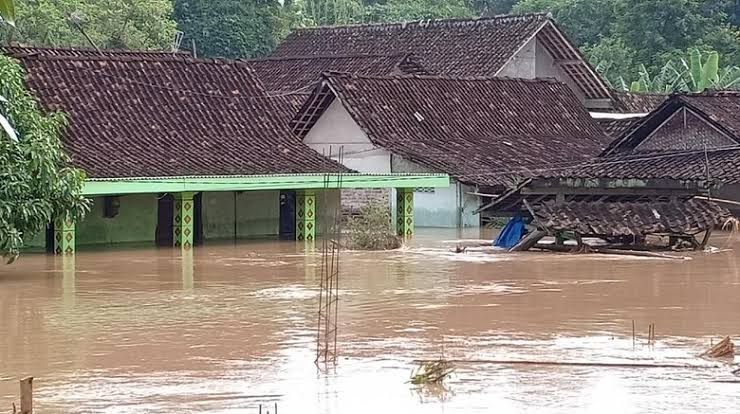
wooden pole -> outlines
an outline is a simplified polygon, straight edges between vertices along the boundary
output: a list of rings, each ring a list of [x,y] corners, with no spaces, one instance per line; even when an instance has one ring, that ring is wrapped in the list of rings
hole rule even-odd
[[[526,251],[535,246],[539,240],[546,236],[547,232],[540,230],[534,230],[508,251],[511,252]]]
[[[23,414],[32,414],[33,410],[33,377],[28,377],[20,380],[20,396],[21,394],[20,413]]]

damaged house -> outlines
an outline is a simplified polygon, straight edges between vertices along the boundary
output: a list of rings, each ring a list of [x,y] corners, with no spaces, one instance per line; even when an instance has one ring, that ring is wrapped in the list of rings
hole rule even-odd
[[[360,172],[393,173],[435,172],[449,174],[454,183],[448,188],[416,187],[414,214],[417,226],[436,227],[478,226],[481,220],[475,212],[480,204],[480,190],[500,192],[513,186],[520,173],[547,166],[583,163],[598,155],[609,142],[572,90],[565,84],[557,81],[496,78],[461,78],[424,75],[404,76],[369,76],[330,72],[323,75],[321,81],[291,123],[291,127],[307,146],[338,160],[338,147],[343,149],[341,162],[349,168]],[[344,208],[357,208],[372,199],[395,200],[394,191],[382,190],[343,191],[342,200]]]
[[[629,127],[598,157],[588,163],[552,170],[540,171],[499,197],[490,200],[481,208],[484,215],[515,215],[535,218],[541,231],[565,231],[599,233],[607,237],[635,237],[639,239],[649,234],[667,235],[686,239],[696,246],[702,245],[693,237],[725,222],[730,214],[725,207],[736,212],[740,191],[740,92],[708,92],[700,94],[672,95],[656,109]]]

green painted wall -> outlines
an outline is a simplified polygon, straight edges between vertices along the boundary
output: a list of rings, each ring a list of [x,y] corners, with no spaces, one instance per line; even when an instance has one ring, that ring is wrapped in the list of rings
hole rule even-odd
[[[76,242],[78,246],[102,244],[125,243],[154,243],[157,218],[157,198],[155,194],[142,194],[138,195],[120,196],[120,207],[118,215],[113,218],[103,218],[103,197],[94,197],[92,207],[83,220],[76,225]],[[45,233],[42,232],[24,243],[27,250],[41,250],[45,248]]]
[[[235,234],[237,238],[251,238],[265,236],[276,236],[279,231],[279,191],[246,191],[241,193],[225,192],[208,192],[203,194],[203,222],[204,236],[206,240],[233,239]]]
[[[76,230],[77,246],[96,244],[105,244],[135,242],[149,242],[154,243],[157,220],[157,196],[153,194],[138,194],[136,195],[120,196],[120,206],[118,215],[113,218],[103,218],[103,197],[95,197],[92,209],[81,222],[77,223]]]

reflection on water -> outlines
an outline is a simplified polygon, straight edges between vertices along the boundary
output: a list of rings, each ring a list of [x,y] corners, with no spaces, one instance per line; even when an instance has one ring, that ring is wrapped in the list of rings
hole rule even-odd
[[[36,405],[39,413],[253,412],[276,403],[281,413],[480,412],[586,412],[613,413],[674,412],[736,412],[740,404],[740,385],[711,382],[731,379],[729,367],[698,369],[681,368],[637,369],[603,367],[525,366],[480,364],[460,365],[444,390],[415,390],[406,384],[415,359],[444,357],[469,360],[527,360],[653,363],[713,365],[696,357],[708,346],[711,338],[740,334],[740,279],[736,252],[692,255],[693,261],[680,261],[529,253],[512,255],[493,254],[490,249],[472,249],[464,254],[453,254],[456,232],[424,231],[407,248],[392,252],[342,252],[339,331],[340,364],[334,369],[319,375],[313,363],[319,256],[292,242],[257,242],[205,246],[182,258],[176,249],[81,252],[72,260],[46,256],[23,256],[15,265],[0,267],[0,413],[17,400],[17,379],[26,375],[36,376]],[[648,323],[655,323],[658,342],[653,347],[646,344]],[[635,321],[638,337],[633,346],[631,320]]]

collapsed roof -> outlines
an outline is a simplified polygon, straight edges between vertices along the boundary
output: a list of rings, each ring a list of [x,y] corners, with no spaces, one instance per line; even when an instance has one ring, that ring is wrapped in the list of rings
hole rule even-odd
[[[575,232],[583,236],[632,236],[643,237],[649,235],[695,235],[723,224],[731,216],[727,210],[714,203],[693,199],[684,201],[616,203],[600,202],[580,202],[558,203],[553,201],[539,204],[532,207],[537,227],[550,232],[567,231]]]
[[[194,59],[182,54],[122,51],[98,51],[81,49],[19,48],[11,47],[3,50],[20,61],[27,72],[26,83],[46,110],[65,112],[69,117],[69,127],[63,132],[63,145],[75,165],[85,170],[88,176],[97,178],[142,177],[328,172],[343,171],[344,167],[322,156],[295,139],[287,126],[275,120],[276,108],[253,71],[246,63],[226,60]]]

